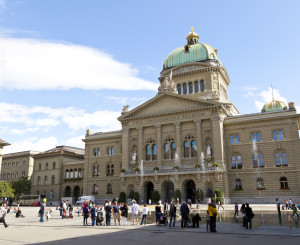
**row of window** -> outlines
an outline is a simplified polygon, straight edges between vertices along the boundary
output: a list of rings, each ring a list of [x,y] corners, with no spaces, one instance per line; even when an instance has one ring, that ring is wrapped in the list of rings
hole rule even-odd
[[[51,178],[51,183],[49,183],[48,178],[48,176],[44,176],[43,184],[46,185],[49,184],[55,184],[55,177],[53,174]],[[41,178],[39,175],[37,178],[37,183],[38,185],[42,184],[41,182]]]
[[[274,154],[275,164],[275,166],[279,167],[282,166],[288,166],[287,156],[286,152],[278,152]],[[253,168],[264,167],[264,161],[263,154],[253,154],[252,157],[252,164]],[[232,156],[231,157],[231,168],[234,169],[241,169],[243,165],[242,160],[242,156],[240,155],[234,155]]]
[[[273,133],[273,140],[275,141],[279,141],[284,140],[284,135],[283,130],[274,130]],[[261,142],[262,140],[261,133],[259,132],[253,132],[255,133],[251,133],[250,136],[251,142],[257,141],[255,142]],[[230,136],[230,144],[239,144],[240,142],[240,138],[238,134],[233,134],[231,135]]]
[[[84,169],[83,171],[80,167],[77,171],[76,167],[73,171],[73,169],[68,170],[70,169],[66,169],[65,172],[65,179],[79,178],[83,178],[84,174]]]
[[[288,189],[288,182],[286,177],[281,177],[279,181],[280,187],[280,189]],[[263,190],[265,189],[264,182],[263,178],[259,177],[256,181],[256,186],[258,190]],[[242,190],[243,188],[242,184],[242,180],[240,178],[236,178],[238,179],[235,179],[235,190]]]
[[[1,174],[1,179],[12,179],[19,178],[19,173],[17,172],[13,173],[5,173]],[[24,177],[25,177],[25,171],[22,171],[21,176]]]
[[[107,147],[106,151],[106,155],[114,155],[114,147]],[[100,148],[94,148],[93,152],[93,156],[101,156]]]
[[[192,136],[187,136],[184,141],[183,144],[183,156],[184,158],[197,157],[197,141],[193,139],[195,138]],[[173,159],[175,158],[176,150],[176,143],[173,138],[169,138],[165,140],[164,149],[164,159],[168,160],[169,159]],[[157,145],[154,140],[149,140],[146,145],[146,161],[150,161],[157,160]]]
[[[200,91],[200,92],[204,92],[205,89],[204,80],[201,80],[200,83],[198,81],[186,83],[180,84],[177,85],[177,90],[178,94],[183,94],[183,95],[187,94],[198,93]],[[199,88],[200,85],[200,89]]]
[[[19,161],[13,161],[11,162],[4,162],[2,163],[2,167],[16,167],[21,166]],[[27,163],[25,159],[23,162],[22,160],[22,165],[25,166],[26,166],[26,162]]]
[[[43,164],[39,163],[38,168],[39,171],[43,170],[42,169],[42,165]],[[55,169],[56,167],[56,162],[53,162],[52,165],[52,169]],[[45,170],[48,170],[49,169],[49,165],[47,162],[45,165]]]
[[[114,164],[107,164],[106,169],[106,174],[107,176],[114,175]],[[100,167],[101,166],[97,165],[98,166],[94,165],[92,171],[92,175],[95,176],[99,176],[100,172]]]

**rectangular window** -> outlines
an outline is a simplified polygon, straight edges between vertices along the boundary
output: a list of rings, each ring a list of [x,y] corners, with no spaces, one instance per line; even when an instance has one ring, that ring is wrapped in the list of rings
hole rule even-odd
[[[284,140],[284,137],[283,130],[274,130],[273,133],[273,140],[276,141]]]
[[[230,144],[239,144],[240,140],[239,139],[239,135],[237,134],[235,135],[230,135]]]
[[[251,142],[257,141],[255,142],[261,142],[261,133],[259,132],[255,132],[257,133],[251,133]]]

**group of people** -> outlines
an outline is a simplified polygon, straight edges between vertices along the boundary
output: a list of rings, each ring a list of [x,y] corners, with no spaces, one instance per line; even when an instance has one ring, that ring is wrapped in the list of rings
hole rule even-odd
[[[298,206],[299,211],[300,209],[300,204],[299,202],[297,206],[296,205],[296,204],[292,202],[291,197],[290,199],[285,201],[285,207],[286,205],[285,209],[283,205],[282,204],[282,208],[281,208],[280,208],[281,203],[280,202],[277,197],[276,201],[278,214],[279,217],[281,214],[281,209],[282,209],[283,210],[292,210],[293,214],[292,212],[292,216],[293,218],[296,214],[296,216],[299,217],[297,209]]]
[[[73,219],[73,210],[74,206],[73,204],[69,204],[67,200],[63,200],[60,204],[60,205],[55,208],[60,211],[60,215],[62,219],[69,218]]]

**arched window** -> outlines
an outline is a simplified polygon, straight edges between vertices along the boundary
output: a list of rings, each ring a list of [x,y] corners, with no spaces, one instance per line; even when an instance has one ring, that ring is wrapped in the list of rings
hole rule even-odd
[[[194,93],[198,93],[199,91],[199,85],[198,81],[195,81],[194,84]]]
[[[41,171],[41,163],[39,163],[38,168],[39,171]]]
[[[70,177],[71,179],[74,178],[73,171],[73,169],[70,169]]]
[[[253,168],[262,167],[264,167],[264,163],[263,154],[253,154],[252,156],[253,164]]]
[[[169,159],[170,157],[170,144],[169,143],[165,143],[164,148],[164,159]]]
[[[112,185],[113,184],[109,183],[107,185],[107,193],[105,194],[112,194]]]
[[[232,165],[232,169],[241,169],[242,167],[242,157],[239,155],[233,155],[231,158]]]
[[[157,160],[157,146],[158,145],[154,144],[152,146],[152,160]]]
[[[107,150],[107,155],[114,155],[114,147],[108,147]]]
[[[276,153],[275,154],[275,163],[277,167],[284,166],[288,166],[287,158],[287,154],[284,152],[278,152]]]
[[[107,164],[107,171],[106,175],[109,176],[110,175],[114,175],[114,164]]]
[[[100,148],[97,148],[97,151],[96,156],[100,156]]]
[[[46,175],[44,178],[44,183],[45,185],[48,184],[48,177]]]
[[[182,93],[181,88],[181,84],[178,84],[177,87],[177,93],[180,94]]]
[[[174,159],[175,158],[176,150],[176,142],[173,142],[171,145],[171,159]]]
[[[235,181],[235,190],[242,190],[243,189],[242,186],[242,182],[240,178],[236,178]]]
[[[183,85],[183,94],[186,95],[187,93],[187,84],[185,82]]]
[[[204,84],[204,80],[201,80],[200,83],[200,92],[204,92],[205,88]]]
[[[70,178],[69,170],[67,168],[65,172],[65,177],[66,179]]]
[[[193,83],[191,82],[189,82],[189,94],[192,94],[193,92]]]
[[[251,142],[257,141],[255,142],[261,142],[261,133],[259,132],[255,132],[257,133],[251,133]]]
[[[289,189],[288,186],[288,182],[286,177],[281,177],[280,180],[280,189]]]
[[[81,178],[82,178],[82,172],[81,168],[79,168],[78,173],[78,177]]]
[[[257,184],[257,189],[260,190],[265,189],[264,182],[263,178],[259,178],[261,177],[257,178],[256,182]]]
[[[22,177],[25,177],[25,171],[22,171]]]
[[[197,157],[197,143],[193,136],[187,136],[185,139],[184,144],[183,142],[184,150],[184,158]]]
[[[97,176],[99,176],[100,169],[99,165],[97,165],[96,172]]]
[[[111,171],[110,165],[108,163],[107,167],[107,171],[106,175],[110,175]]]
[[[74,169],[74,178],[78,178],[78,173],[77,169]]]
[[[96,184],[93,185],[93,189],[92,193],[94,194],[98,194],[98,188]]]
[[[48,170],[48,163],[46,163],[45,171],[46,170]]]
[[[18,178],[18,172],[15,173],[15,178]]]
[[[52,167],[54,170],[56,167],[56,162],[53,162]]]
[[[41,182],[41,177],[39,175],[37,179],[37,184],[40,184]]]
[[[11,177],[13,180],[14,176],[14,173],[11,173]]]
[[[114,175],[114,164],[112,164],[111,167],[111,175]]]
[[[51,184],[55,184],[55,177],[56,176],[52,175]]]
[[[157,145],[156,145],[154,140],[148,140],[146,146],[146,161],[155,160],[157,159]]]
[[[175,144],[174,139],[170,137],[165,140],[164,151],[164,159],[173,159],[175,158],[176,146],[176,142]]]

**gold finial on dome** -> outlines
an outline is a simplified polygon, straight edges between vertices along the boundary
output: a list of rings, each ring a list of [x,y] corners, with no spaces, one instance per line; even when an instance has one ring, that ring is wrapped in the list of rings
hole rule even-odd
[[[272,95],[272,100],[274,100],[273,87],[271,82]]]
[[[189,28],[191,29],[192,33],[194,32],[193,29],[194,31],[194,27]]]
[[[197,44],[198,42],[199,37],[195,31],[194,33],[194,27],[189,28],[191,29],[191,31],[188,35],[186,39],[187,39],[187,44],[190,45]]]

